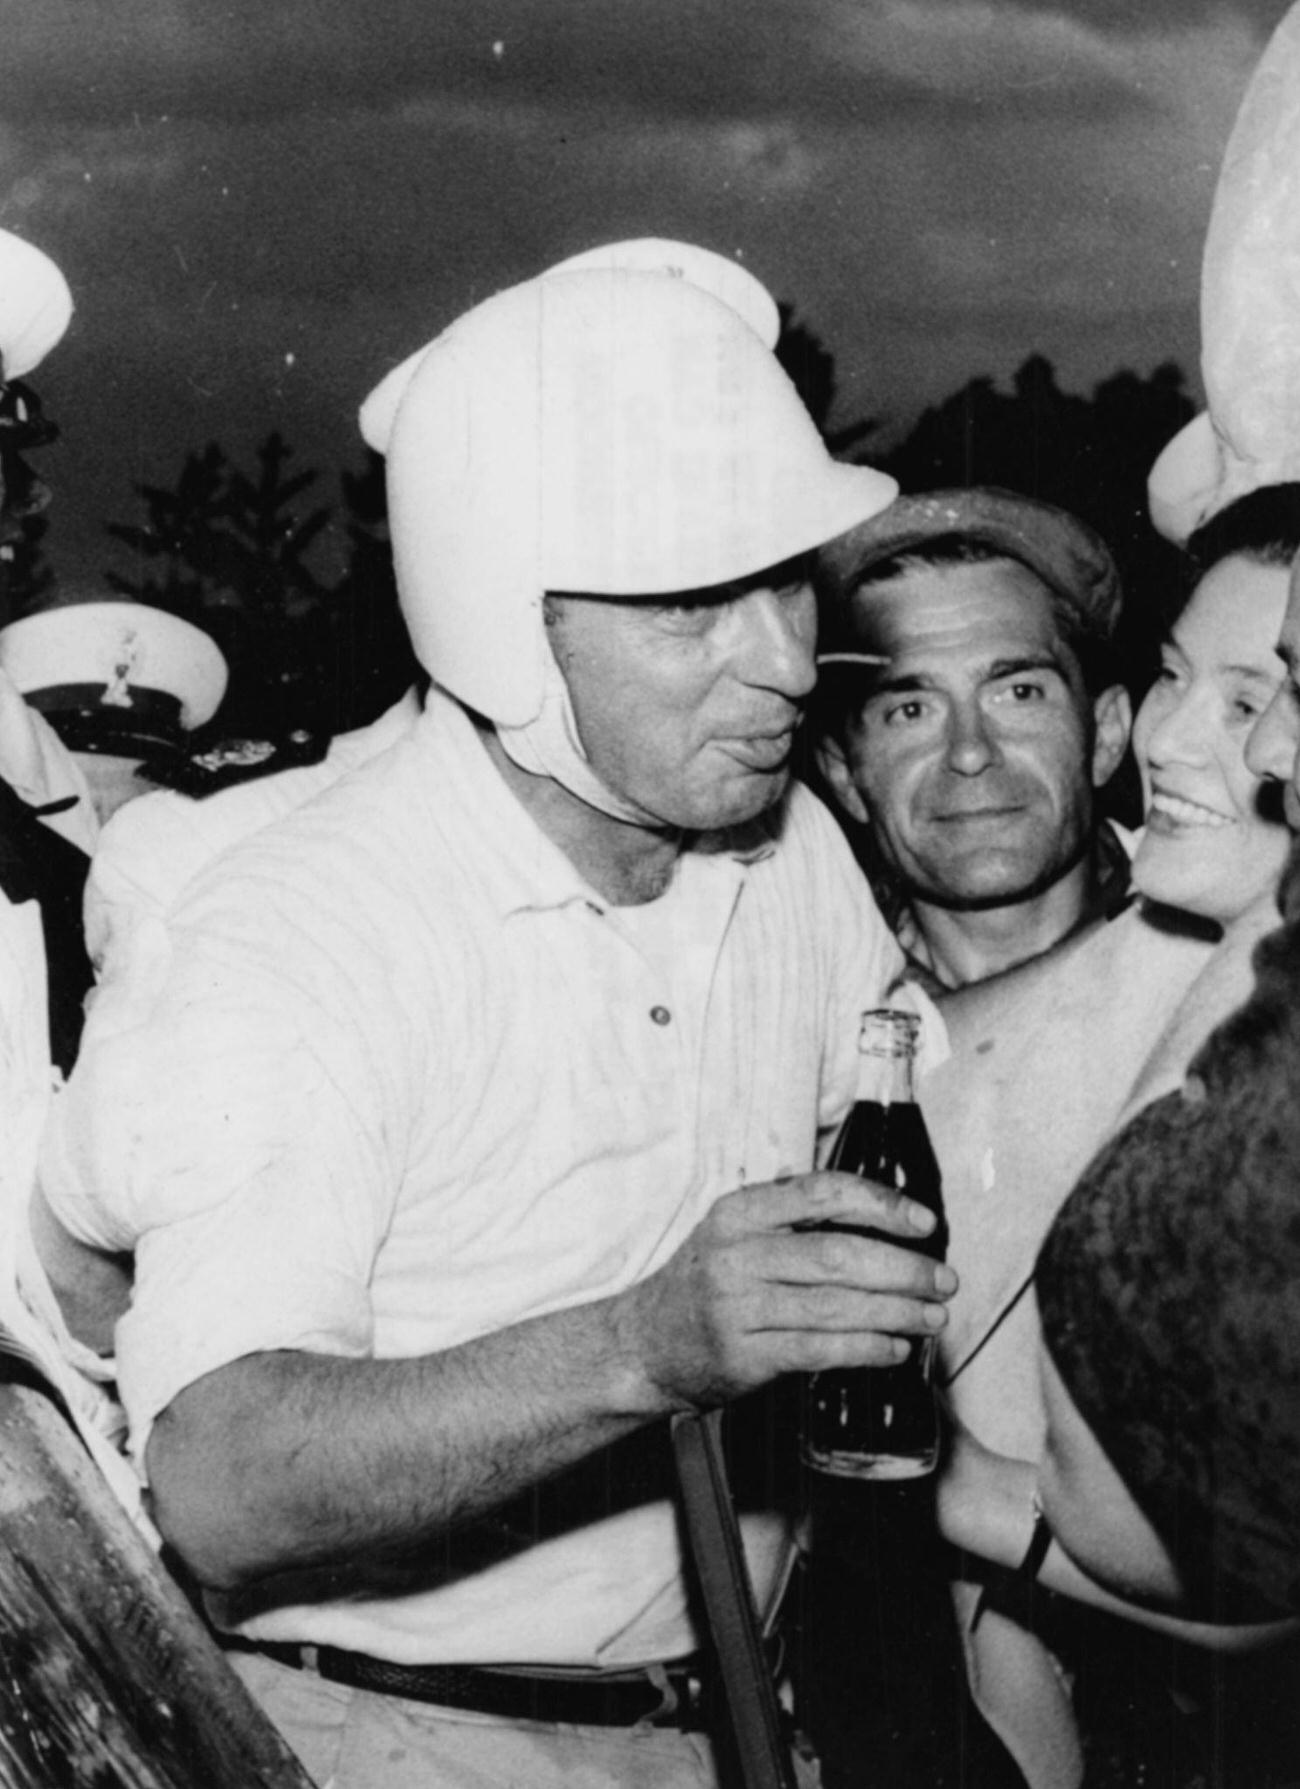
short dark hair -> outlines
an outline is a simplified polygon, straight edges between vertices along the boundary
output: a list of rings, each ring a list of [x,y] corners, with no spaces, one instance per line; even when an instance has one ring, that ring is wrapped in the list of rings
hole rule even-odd
[[[849,595],[878,584],[888,582],[914,568],[920,567],[973,564],[1013,559],[1005,548],[955,532],[935,536],[870,564],[848,586]]]
[[[1002,562],[1023,565],[1040,583],[1052,613],[1058,636],[1078,666],[1085,695],[1092,701],[1105,690],[1123,681],[1117,652],[1111,637],[1100,632],[1080,607],[1050,587],[1038,571],[1004,547],[954,531],[938,535],[868,565],[847,589],[849,595],[890,582],[914,569]],[[851,698],[849,678],[835,678],[836,699],[817,706],[820,724],[841,730],[859,698]]]
[[[1287,568],[1300,550],[1300,482],[1285,482],[1262,487],[1238,498],[1204,522],[1188,539],[1185,549],[1197,580],[1223,560],[1237,554],[1265,565]]]

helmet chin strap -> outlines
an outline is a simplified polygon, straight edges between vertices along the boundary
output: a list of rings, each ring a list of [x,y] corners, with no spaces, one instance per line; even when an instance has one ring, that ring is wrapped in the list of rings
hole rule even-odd
[[[568,688],[548,644],[544,666],[544,691],[540,711],[530,722],[515,726],[493,723],[501,745],[513,762],[526,772],[551,778],[586,804],[615,819],[644,827],[648,823],[645,813],[629,805],[605,786],[595,773],[580,740]]]

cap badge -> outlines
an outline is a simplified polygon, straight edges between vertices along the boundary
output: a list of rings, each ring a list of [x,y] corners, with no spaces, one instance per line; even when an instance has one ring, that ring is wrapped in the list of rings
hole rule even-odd
[[[101,706],[134,707],[134,700],[128,687],[130,677],[135,668],[140,652],[139,635],[134,629],[124,634],[119,646],[112,678],[106,685],[100,700]]]

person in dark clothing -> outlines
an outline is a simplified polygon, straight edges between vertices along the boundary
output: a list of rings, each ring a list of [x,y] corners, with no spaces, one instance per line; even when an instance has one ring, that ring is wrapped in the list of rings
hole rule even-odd
[[[1043,1248],[1037,1270],[1054,1423],[1048,1461],[1049,1515],[1073,1557],[1105,1582],[1120,1572],[1137,1593],[1178,1599],[1208,1620],[1239,1621],[1300,1614],[1300,1344],[1300,849],[1295,845],[1279,897],[1284,924],[1256,946],[1252,996],[1211,1034],[1181,1085],[1141,1111],[1097,1158],[1069,1198]],[[1300,583],[1294,572],[1278,650],[1288,675],[1252,734],[1247,756],[1258,773],[1283,783],[1287,824],[1300,832]],[[1122,1487],[1128,1503],[1100,1505],[1089,1495],[1094,1475],[1108,1471]]]
[[[84,1001],[94,979],[85,945],[82,922],[82,900],[90,862],[88,854],[44,823],[46,814],[75,804],[76,797],[65,797],[61,802],[32,807],[0,777],[0,891],[14,905],[33,899],[39,906],[45,954],[51,1061],[67,1077],[75,1061],[84,1015]]]

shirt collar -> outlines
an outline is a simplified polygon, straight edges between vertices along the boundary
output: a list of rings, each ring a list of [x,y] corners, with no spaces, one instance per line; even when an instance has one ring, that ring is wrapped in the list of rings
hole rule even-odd
[[[1127,905],[1130,895],[1132,855],[1135,845],[1133,833],[1109,820],[1103,820],[1097,828],[1094,844],[1094,881],[1093,896],[1073,928],[1058,943],[1100,918],[1111,920]],[[910,905],[903,903],[892,920],[892,928],[907,960],[906,977],[937,997],[955,990],[938,975],[930,948]]]

